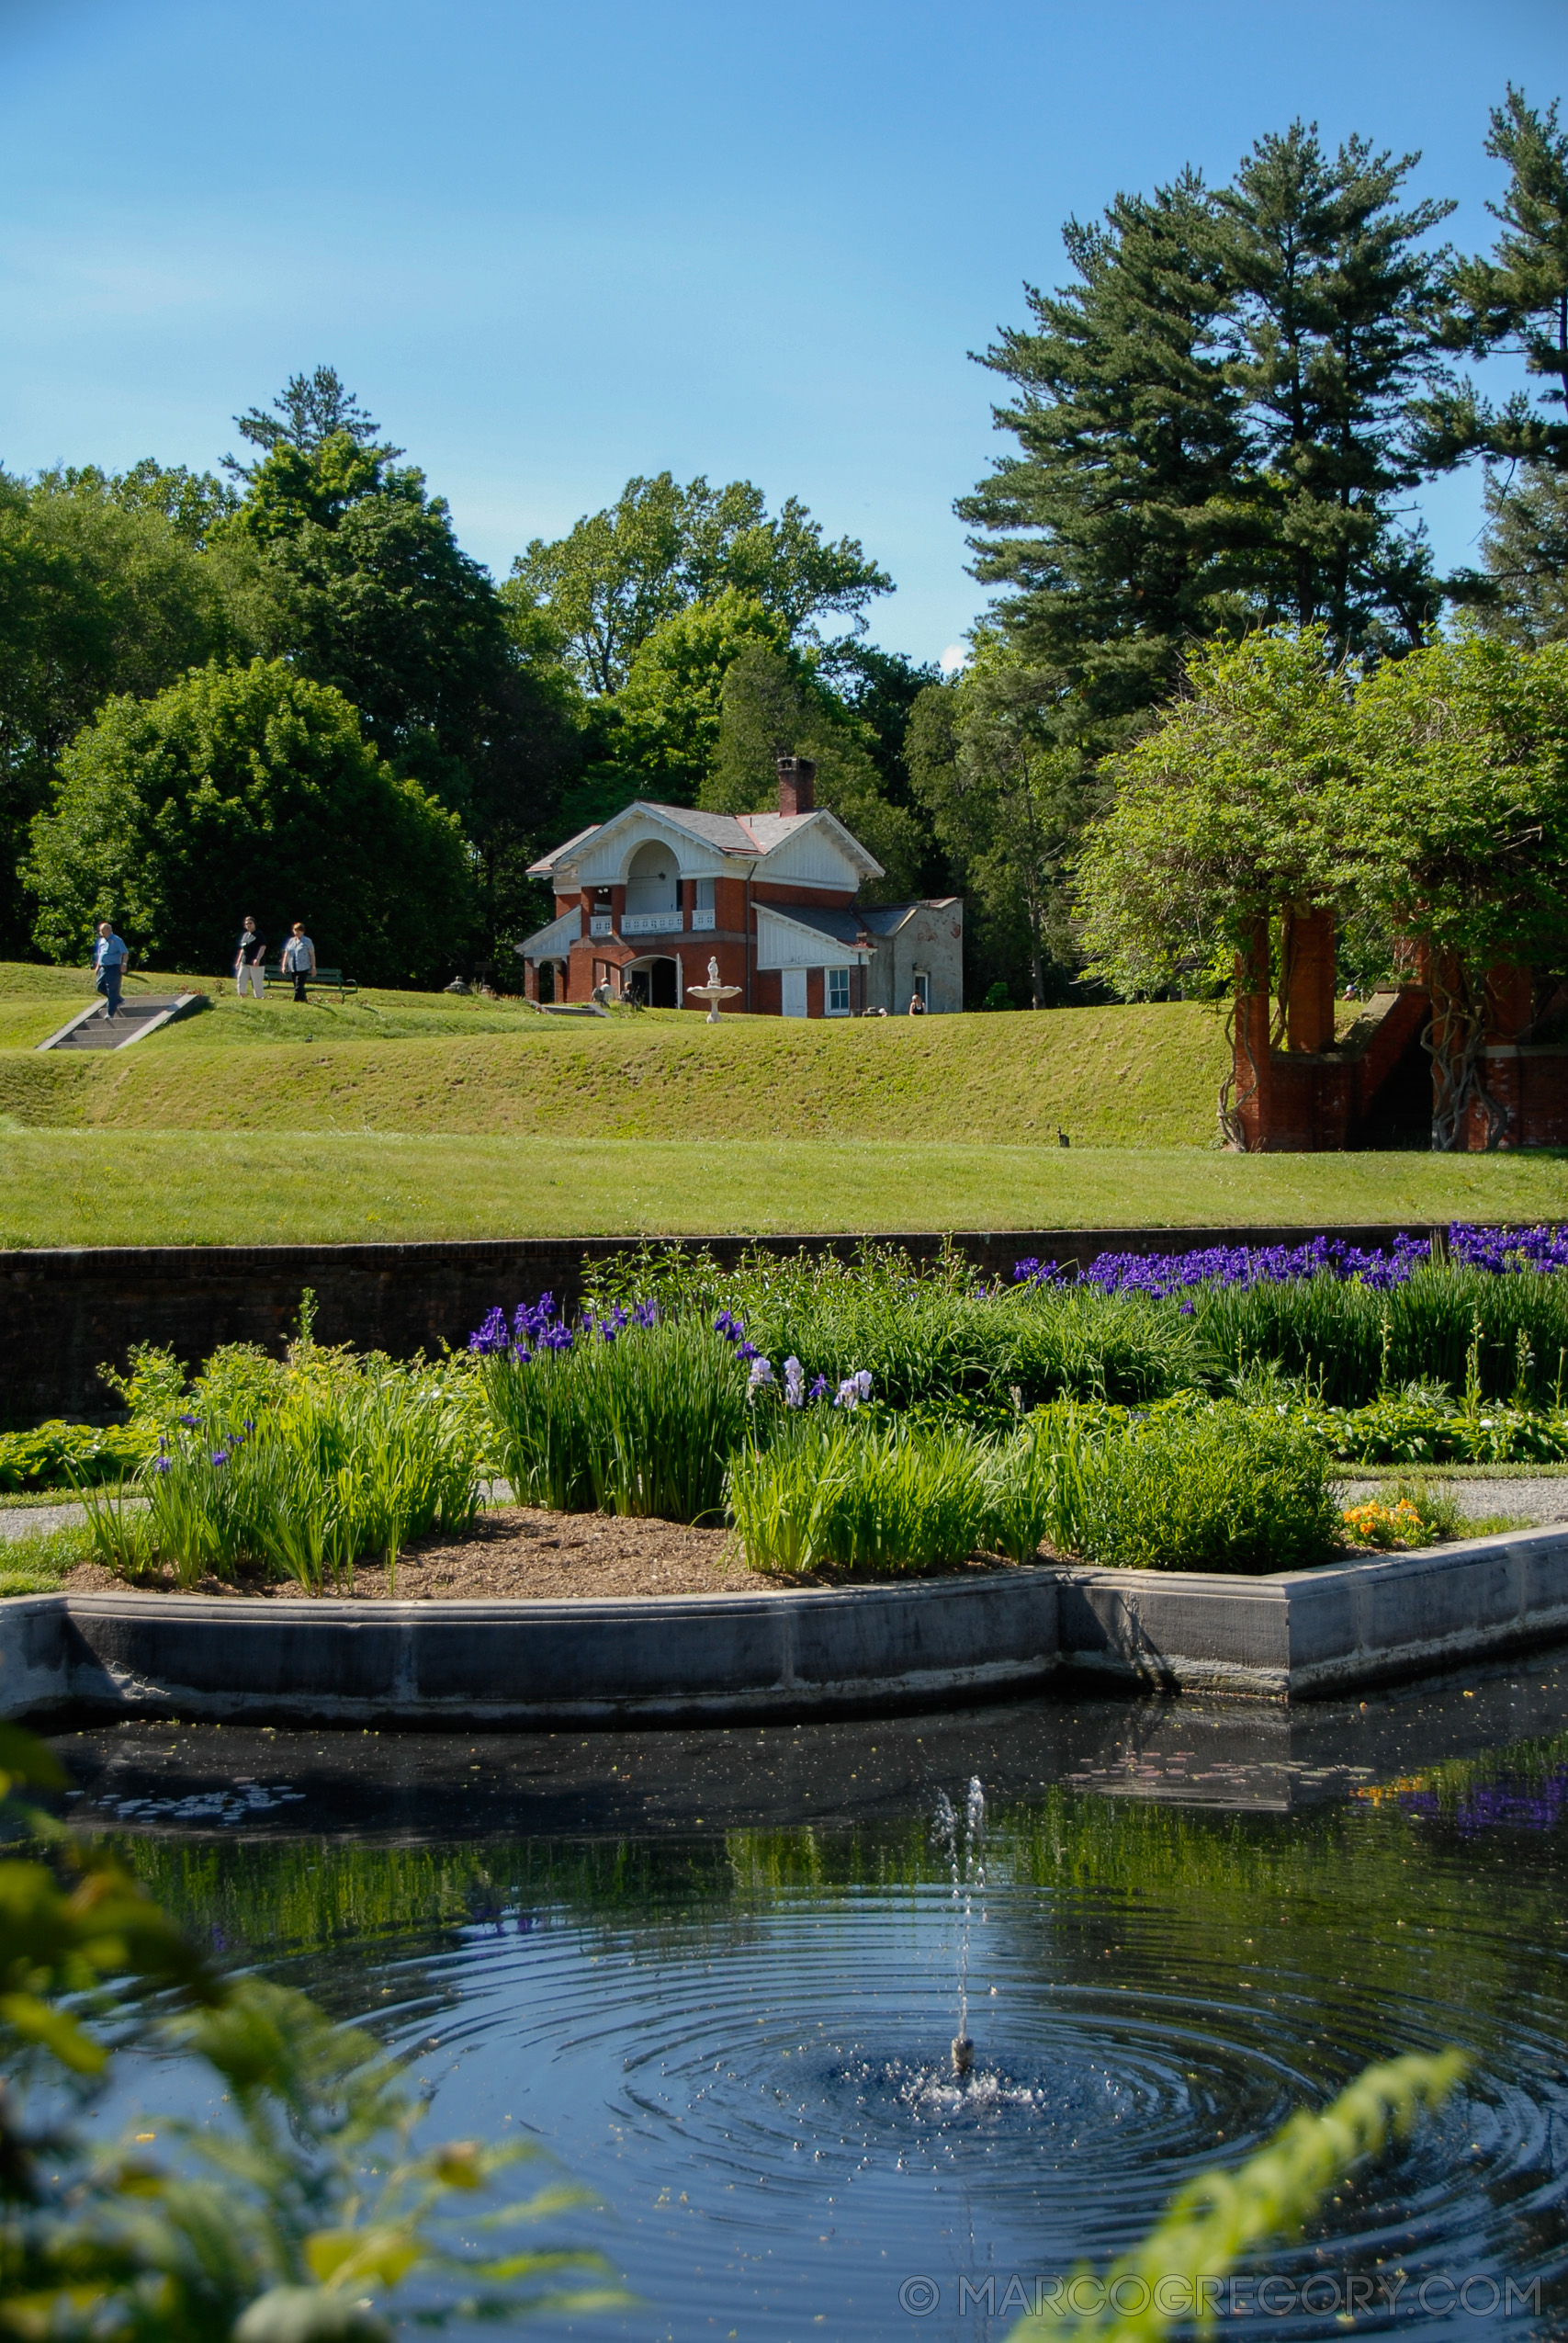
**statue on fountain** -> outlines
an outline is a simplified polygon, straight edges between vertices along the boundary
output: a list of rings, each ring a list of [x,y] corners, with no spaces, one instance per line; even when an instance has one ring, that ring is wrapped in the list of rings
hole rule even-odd
[[[690,997],[706,1001],[710,1003],[706,1022],[720,1023],[719,1002],[723,1000],[736,997],[742,988],[737,986],[721,984],[719,978],[719,968],[716,957],[710,956],[705,985],[687,985],[686,991]]]

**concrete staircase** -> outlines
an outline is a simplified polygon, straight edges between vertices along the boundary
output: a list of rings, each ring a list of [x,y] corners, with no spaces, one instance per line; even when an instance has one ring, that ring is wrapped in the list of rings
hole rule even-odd
[[[97,998],[37,1047],[41,1050],[66,1049],[118,1049],[129,1046],[175,1020],[206,998],[200,993],[186,992],[177,996],[122,998],[119,1010],[112,1019],[107,1014],[107,1002]]]

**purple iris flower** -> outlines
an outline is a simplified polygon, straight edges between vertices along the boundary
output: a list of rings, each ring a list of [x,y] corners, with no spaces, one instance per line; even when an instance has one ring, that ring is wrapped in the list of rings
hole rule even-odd
[[[810,1400],[815,1401],[826,1396],[830,1387],[826,1374],[819,1374],[810,1385],[807,1396]]]
[[[211,1462],[214,1466],[220,1467],[227,1465],[229,1461],[229,1452],[221,1448],[211,1453]]]
[[[806,1384],[804,1369],[798,1358],[792,1354],[785,1358],[784,1364],[784,1394],[785,1405],[794,1410],[803,1407],[806,1396]]]

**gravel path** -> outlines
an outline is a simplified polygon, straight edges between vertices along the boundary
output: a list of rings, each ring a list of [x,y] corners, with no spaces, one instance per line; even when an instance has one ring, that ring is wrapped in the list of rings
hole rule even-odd
[[[79,1502],[66,1501],[47,1506],[0,1506],[0,1542],[13,1541],[24,1537],[45,1534],[59,1529],[80,1523],[85,1518],[85,1509]]]
[[[1461,1511],[1472,1520],[1504,1515],[1538,1523],[1568,1521],[1568,1477],[1541,1476],[1502,1478],[1441,1478],[1429,1484],[1437,1494],[1450,1496]],[[1366,1480],[1347,1478],[1344,1484],[1348,1505],[1387,1495],[1392,1488],[1389,1479]]]

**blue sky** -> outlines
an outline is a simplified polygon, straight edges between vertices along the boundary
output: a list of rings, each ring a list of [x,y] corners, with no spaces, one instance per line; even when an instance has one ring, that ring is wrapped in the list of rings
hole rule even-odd
[[[1482,153],[1487,112],[1511,77],[1540,102],[1568,90],[1568,10],[1557,0],[1323,0],[1310,11],[1265,0],[795,0],[793,6],[511,0],[0,0],[0,462],[22,471],[60,460],[214,462],[234,442],[231,415],[322,358],[333,362],[451,503],[463,543],[502,577],[515,550],[610,499],[633,471],[752,477],[773,499],[800,494],[831,532],[857,534],[899,583],[873,617],[875,638],[921,659],[938,656],[981,606],[951,504],[989,465],[991,379],[965,357],[1023,311],[1021,283],[1059,281],[1061,221],[1194,163],[1223,178],[1254,138],[1302,114],[1334,140],[1358,128],[1382,144],[1425,151],[1415,187],[1459,198],[1455,240],[1483,247],[1500,174]],[[1479,483],[1464,477],[1423,498],[1440,561],[1464,558],[1478,526]]]

